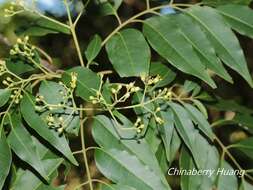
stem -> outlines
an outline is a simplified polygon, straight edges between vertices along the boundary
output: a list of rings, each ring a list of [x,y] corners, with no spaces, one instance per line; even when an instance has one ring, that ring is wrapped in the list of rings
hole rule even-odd
[[[114,14],[120,26],[122,24],[121,20],[118,14],[117,13],[116,11]]]
[[[81,110],[80,115],[80,117],[82,120],[80,124],[81,138],[82,152],[85,164],[85,166],[87,174],[88,181],[90,190],[93,190],[93,187],[91,175],[90,173],[88,160],[86,152],[86,147],[84,137],[84,123],[86,120],[87,119],[82,119],[83,117],[83,113]]]
[[[76,21],[75,19],[73,26],[74,24],[75,28],[82,15],[84,11],[85,10],[81,10],[81,11],[78,15],[76,19]]]
[[[215,139],[222,149],[224,155],[226,154],[229,158],[235,165],[239,170],[244,170],[236,160],[227,148],[220,140],[216,135]],[[246,173],[245,176],[246,176],[251,180],[253,181],[253,177],[249,175]]]
[[[50,64],[53,64],[53,60],[52,59],[44,50],[37,46],[34,47],[48,60]]]
[[[149,0],[146,0],[146,5],[148,11],[150,8],[150,4]]]
[[[67,12],[69,22],[69,26],[74,42],[76,49],[79,59],[81,66],[85,67],[83,66],[85,66],[84,63],[82,55],[80,48],[80,47],[76,33],[75,27],[75,23],[73,23],[73,22],[70,11],[67,0],[64,0],[64,2]]]
[[[114,187],[107,183],[101,180],[97,179],[93,179],[90,181],[94,182],[95,182],[106,185],[107,186],[111,189],[114,190],[116,190]],[[77,190],[81,188],[82,187],[86,186],[89,182],[89,181],[87,181],[81,184],[76,187],[75,186],[75,190]]]
[[[171,7],[176,8],[181,10],[183,9],[177,8],[181,6],[182,7],[190,7],[194,5],[184,4],[176,3],[178,4],[171,4],[163,5],[147,9],[146,10],[135,15],[130,18],[121,24],[110,33],[105,39],[102,43],[102,46],[104,46],[110,38],[114,35],[121,29],[127,25],[131,23],[135,23],[135,19],[137,19],[139,17],[149,13],[153,13],[156,10],[163,9],[161,8],[167,7]]]
[[[41,17],[54,23],[62,26],[63,27],[67,28],[65,29],[70,29],[70,27],[68,25],[56,20],[44,15],[44,14],[41,13],[37,11],[32,11],[28,10],[28,11],[33,12]]]

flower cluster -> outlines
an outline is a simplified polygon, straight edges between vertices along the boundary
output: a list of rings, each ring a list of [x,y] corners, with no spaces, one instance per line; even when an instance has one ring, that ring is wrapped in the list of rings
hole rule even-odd
[[[17,42],[11,50],[10,49],[10,54],[13,55],[19,55],[26,58],[30,59],[34,58],[35,54],[35,47],[30,45],[28,42],[29,41],[29,37],[27,35],[23,40],[19,38],[18,37]]]
[[[69,88],[64,84],[61,82],[59,82],[59,85],[63,87],[61,88],[60,88],[58,92],[61,98],[61,102],[54,104],[48,103],[43,95],[37,95],[35,101],[36,99],[36,104],[35,108],[37,112],[42,113],[43,116],[45,112],[46,114],[45,120],[47,124],[50,129],[54,129],[61,134],[62,134],[67,127],[68,127],[68,123],[71,122],[71,117],[75,114],[79,112],[74,108],[76,107],[72,107],[73,103],[73,88],[75,88],[77,77],[76,79],[76,74],[72,74],[72,78],[71,82],[72,84],[70,88]],[[65,113],[66,110],[68,110],[68,112],[66,112],[66,114],[62,114]]]
[[[71,72],[71,76],[70,87],[73,89],[75,89],[77,84],[77,78],[78,74],[74,72]]]
[[[7,87],[13,87],[15,83],[11,77],[7,77],[6,79],[1,82]]]
[[[4,9],[5,15],[3,16],[7,17],[10,17],[20,13],[24,11],[24,1],[20,0],[15,1],[17,2],[11,2],[11,5],[7,8]]]
[[[52,110],[53,108],[49,106],[47,106],[47,104],[45,100],[44,101],[44,96],[40,95],[37,95],[35,101],[36,99],[36,104],[35,109],[36,111],[41,112],[45,110],[46,109]]]
[[[1,76],[6,73],[6,68],[5,61],[1,60],[0,61],[0,76]]]
[[[110,89],[112,96],[114,102],[113,102],[111,106],[114,106],[119,103],[125,102],[131,95],[132,94],[137,92],[141,89],[133,84],[135,84],[136,83],[132,82],[128,84],[113,84],[110,88]],[[97,104],[98,103],[102,104],[106,104],[106,102],[100,91],[96,91],[96,96],[90,96],[89,98],[93,104]]]
[[[23,97],[23,96],[20,91],[16,90],[14,90],[13,94],[10,96],[13,101],[15,104],[19,104],[19,103]]]
[[[161,125],[164,123],[164,120],[160,117],[156,115],[161,111],[161,108],[159,107],[157,107],[154,113],[154,117],[156,122]]]
[[[134,125],[134,126],[136,129],[137,133],[141,133],[145,127],[144,123],[142,122],[141,118],[138,117]]]
[[[102,94],[98,92],[97,91],[96,96],[90,96],[89,99],[91,100],[92,104],[103,103],[105,103],[105,101],[102,95],[100,95]]]
[[[152,92],[152,97],[153,99],[157,99],[170,100],[172,97],[172,93],[171,89],[165,88],[164,89],[160,89]]]
[[[46,110],[52,110],[60,108],[65,108],[66,105],[70,98],[72,98],[71,91],[71,90],[66,87],[62,82],[60,82],[58,83],[64,87],[64,89],[59,91],[59,92],[61,96],[63,101],[61,103],[57,104],[50,104],[45,100],[44,96],[40,95],[37,95],[35,101],[36,99],[36,105],[35,107],[36,111],[41,112],[45,111]]]
[[[137,86],[136,87],[134,82],[132,82],[128,84],[117,84],[116,87],[112,87],[111,89],[112,95],[113,93],[114,101],[115,101],[114,104],[115,105],[118,103],[125,102],[132,94],[137,92],[141,90],[140,87]],[[124,89],[124,93],[120,97],[119,93],[123,87]]]
[[[64,118],[62,117],[58,117],[54,116],[51,112],[50,114],[48,114],[46,118],[47,124],[49,127],[49,128],[57,130],[57,132],[61,134],[62,132],[63,134],[65,127],[66,129]]]
[[[155,77],[151,76],[142,76],[141,79],[143,82],[145,84],[149,86],[154,85],[161,81],[162,79],[160,75],[156,75]]]

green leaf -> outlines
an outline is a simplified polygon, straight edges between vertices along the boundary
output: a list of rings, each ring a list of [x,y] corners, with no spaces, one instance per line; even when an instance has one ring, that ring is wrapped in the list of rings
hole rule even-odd
[[[21,75],[29,72],[35,71],[35,66],[33,66],[22,60],[17,60],[9,58],[10,59],[6,59],[6,66],[8,69],[9,70],[17,75]]]
[[[240,190],[252,190],[253,189],[253,185],[249,183],[243,179],[242,182]]]
[[[109,185],[111,186],[107,185],[102,185],[101,190],[137,190],[134,188],[129,186],[118,184],[114,185]]]
[[[217,6],[227,4],[236,4],[249,5],[252,0],[202,0],[204,4],[210,5],[213,6]]]
[[[167,160],[171,163],[173,160],[175,155],[174,154],[176,153],[174,153],[172,145],[179,140],[175,141],[176,140],[173,135],[175,135],[174,132],[175,132],[174,123],[174,115],[172,111],[173,110],[169,110],[165,112],[162,111],[160,114],[162,118],[164,121],[164,123],[160,130],[161,130],[161,135],[165,149],[166,153]],[[179,148],[180,144],[181,143],[177,143],[177,149]]]
[[[181,186],[182,190],[193,190],[191,189],[197,190],[201,183],[200,180],[201,180],[201,176],[194,175],[190,176],[186,175],[182,175],[181,178],[180,183],[181,181]],[[188,170],[192,171],[195,169],[196,171],[195,163],[194,165],[194,161],[191,157],[189,153],[188,153],[186,148],[183,148],[180,157],[180,169],[189,171]],[[206,188],[208,188],[207,186]]]
[[[117,10],[120,6],[122,4],[123,0],[113,0],[111,1],[107,0],[103,1],[101,0],[102,2],[99,6],[99,11],[102,16],[112,15],[116,15],[117,14]]]
[[[242,152],[247,156],[252,159],[253,159],[253,137],[251,137],[234,144],[233,143],[233,147]]]
[[[68,86],[71,81],[71,74],[72,72],[77,73],[77,80],[76,95],[82,98],[87,101],[90,101],[90,96],[95,96],[97,91],[99,90],[100,83],[100,79],[98,75],[89,69],[88,68],[80,67],[75,67],[75,68],[68,70],[63,74],[62,79],[64,83]]]
[[[234,118],[231,120],[236,123],[244,129],[248,130],[249,132],[253,133],[253,119],[252,115],[245,114],[241,114],[240,113],[236,114]]]
[[[156,156],[158,161],[161,168],[164,173],[167,173],[169,167],[169,163],[168,163],[166,154],[164,145],[162,144],[160,144],[156,153]]]
[[[176,128],[183,141],[188,148],[192,154],[197,168],[199,169],[214,168],[217,164],[218,166],[218,160],[217,151],[214,146],[210,145],[205,138],[201,135],[200,134],[198,130],[194,128],[193,124],[189,115],[185,108],[178,104],[173,103],[169,103],[170,106],[174,113],[174,120]]]
[[[249,37],[253,38],[253,13],[252,9],[246,6],[239,5],[235,5],[229,4],[231,5],[227,5],[218,7],[218,9],[221,13],[221,14],[225,16],[226,20],[233,29],[234,29],[243,35],[249,36]]]
[[[248,82],[251,87],[253,87],[253,82],[248,69],[246,61],[238,40],[235,35],[231,30],[228,25],[224,20],[224,19],[216,10],[209,7],[194,6],[186,13],[189,15],[203,28],[207,35],[210,41],[214,47],[218,55],[227,66],[231,68],[237,72]]]
[[[59,189],[64,190],[61,188],[54,188],[53,186],[49,185],[43,183],[40,178],[38,178],[35,174],[28,170],[23,170],[19,169],[17,173],[17,177],[11,189],[17,190],[15,189],[24,190],[61,190]],[[57,169],[63,161],[64,160],[59,158],[57,159],[49,159],[43,160],[43,165],[45,169],[46,173],[49,178],[53,178],[51,177],[54,176]]]
[[[35,98],[27,93],[26,93],[23,98],[21,102],[21,112],[23,117],[30,127],[33,129],[43,138],[60,152],[70,161],[77,166],[78,164],[73,156],[68,144],[68,143],[64,135],[59,135],[56,131],[52,130],[50,130],[45,120],[42,119],[37,113],[35,109]]]
[[[215,138],[213,131],[212,133],[212,129],[210,125],[203,114],[196,108],[193,106],[189,104],[185,103],[184,106],[188,112],[195,124],[197,124],[198,128],[208,137],[210,138],[208,139],[214,140],[214,136]]]
[[[174,161],[176,157],[182,143],[180,136],[178,134],[177,130],[175,128],[174,126],[174,128],[171,141],[170,150],[170,163],[171,165],[173,160]]]
[[[157,129],[158,126],[157,125],[154,119],[155,118],[148,119],[148,116],[147,118],[143,118],[143,121],[144,125],[147,125],[147,128],[145,132],[143,129],[142,133],[146,136],[144,137],[149,145],[149,146],[153,152],[157,152],[158,149],[160,144],[161,144],[161,140],[159,136],[159,131]],[[144,121],[145,120],[147,121]],[[148,124],[145,124],[146,123]]]
[[[89,64],[96,58],[100,51],[102,47],[102,40],[100,36],[99,35],[95,35],[92,40],[89,44],[86,51],[85,52],[86,59],[88,60],[88,64]]]
[[[115,149],[103,150],[105,149],[97,149],[95,152],[95,158],[96,164],[98,168],[105,176],[111,180],[116,183],[126,184],[131,184],[131,186],[137,189],[154,190],[170,190],[169,186],[166,186],[155,172],[146,165],[145,165],[138,160],[136,156],[132,155],[126,151],[119,150]]]
[[[206,108],[201,101],[197,100],[198,99],[194,99],[192,100],[194,105],[201,111],[199,112],[203,112],[201,113],[206,117],[204,118],[208,119],[208,113]]]
[[[43,36],[49,34],[62,33],[67,34],[71,34],[70,29],[65,25],[60,24],[60,23],[49,20],[45,18],[43,18],[35,14],[24,14],[26,15],[22,15],[22,22],[18,23],[17,28],[15,31],[17,34],[18,35],[38,36]]]
[[[137,116],[142,117],[143,119],[143,121],[145,125],[148,125],[153,121],[149,119],[152,115],[151,113],[142,107],[137,107],[135,108],[134,109],[134,110]],[[138,92],[133,96],[132,103],[134,105],[136,105],[141,103],[143,98],[143,94],[142,92]],[[152,111],[155,111],[155,107],[156,108],[153,102],[149,103],[145,105],[146,107],[147,108]],[[147,102],[151,100],[151,98],[147,96],[145,96],[144,99],[145,102]],[[155,123],[154,125],[156,125]]]
[[[183,141],[189,149],[191,152],[193,156],[198,168],[201,166],[201,160],[202,160],[200,155],[197,151],[195,147],[195,142],[198,137],[199,133],[198,130],[195,129],[193,124],[188,113],[185,109],[185,108],[178,104],[174,103],[168,103],[172,110],[173,110],[174,116],[175,125],[177,130]]]
[[[253,110],[247,107],[240,104],[240,102],[236,102],[235,100],[231,99],[224,99],[218,98],[218,99],[217,103],[211,105],[215,108],[221,111],[232,111],[245,114],[252,114],[253,112]]]
[[[129,133],[130,130],[125,130],[121,128],[128,128],[133,126],[133,125],[129,120],[125,121],[121,120],[123,126],[119,126],[114,122],[108,118],[102,115],[94,117],[94,121],[92,131],[93,136],[96,142],[102,147],[106,150],[115,148],[119,150],[122,150],[127,151],[132,154],[136,156],[141,162],[149,166],[157,175],[158,176],[163,179],[164,183],[168,186],[163,174],[160,168],[157,160],[154,153],[151,148],[147,142],[145,138],[141,138],[137,142],[136,139],[128,139],[124,140],[123,138],[121,141],[119,134],[114,130],[118,127],[119,133],[123,135],[126,131]]]
[[[64,86],[52,81],[47,81],[43,80],[39,88],[39,95],[43,96],[43,100],[44,99],[46,103],[56,105],[61,104],[59,103],[64,102],[64,95],[66,95],[66,88],[65,90]]]
[[[190,190],[194,189],[199,190],[206,189],[211,190],[214,186],[215,181],[216,183],[217,174],[217,170],[219,166],[219,160],[220,160],[219,156],[218,151],[214,145],[209,143],[200,133],[197,133],[195,138],[194,147],[195,151],[199,153],[200,157],[199,162],[200,167],[197,167],[196,163],[191,156],[189,150],[188,152],[185,146],[184,146],[181,153],[180,158],[180,169],[189,171],[189,170],[193,171],[194,170],[198,172],[199,171],[204,171],[206,172],[199,175],[197,174],[187,175],[181,175],[181,184],[182,190]]]
[[[217,149],[213,146],[208,143],[206,139],[205,139],[200,134],[196,140],[196,148],[202,156],[202,165],[200,169],[198,170],[194,161],[189,153],[185,147],[182,150],[180,157],[180,169],[190,171],[188,170],[195,171],[208,171],[208,173],[204,173],[199,175],[182,175],[181,178],[181,184],[182,190],[193,190],[191,189],[198,190],[207,189],[209,190],[213,188],[217,175],[217,171],[219,164],[219,157]]]
[[[26,170],[19,168],[16,173],[16,177],[14,181],[11,186],[11,189],[16,190],[16,189],[23,190],[28,190],[26,189],[33,190],[63,190],[63,187],[53,187],[53,181],[57,176],[57,170],[59,166],[63,163],[64,159],[60,158],[51,152],[50,149],[39,142],[36,138],[32,137],[32,142],[36,147],[36,151],[38,152],[39,156],[42,161],[42,164],[45,169],[46,174],[50,180],[49,184],[45,184],[38,176],[29,170],[26,169]]]
[[[1,132],[0,145],[0,167],[1,165],[0,174],[0,189],[3,189],[4,184],[7,177],[9,173],[12,161],[12,157],[9,145],[7,142],[6,137],[3,131]]]
[[[238,190],[238,183],[236,175],[225,175],[221,173],[219,176],[217,184],[217,189],[222,190]],[[221,165],[220,170],[224,170],[225,172],[228,171],[226,172],[230,171],[233,172],[234,170],[231,166],[230,164],[225,161],[220,161],[222,162]]]
[[[63,103],[70,107],[74,107],[72,101],[68,99],[66,101],[66,97],[68,94],[67,90],[64,86],[52,81],[43,81],[39,89],[39,95],[43,96],[46,103],[56,105]],[[54,127],[64,127],[64,129],[67,133],[71,133],[77,136],[79,132],[80,124],[80,122],[79,113],[70,108],[56,108],[58,109],[46,110],[42,110],[43,114],[41,116],[45,118],[50,114],[54,116],[61,117],[63,118],[63,122],[61,124],[59,123],[54,125]]]
[[[158,75],[160,76],[162,80],[158,82],[155,86],[159,88],[160,87],[166,86],[167,85],[171,83],[176,77],[176,73],[174,72],[169,68],[163,64],[159,62],[152,62],[150,66],[150,75],[153,76]]]
[[[106,47],[107,52],[110,60],[115,70],[118,72],[121,77],[140,76],[144,76],[148,75],[149,71],[151,53],[149,47],[142,34],[142,33],[137,30],[133,29],[126,29],[116,34],[107,42]]]
[[[183,89],[184,93],[189,94],[191,93],[191,97],[192,95],[193,97],[199,94],[201,90],[201,86],[195,82],[187,80],[184,82]]]
[[[0,89],[0,107],[4,106],[8,101],[11,95],[11,90],[7,89]]]
[[[105,81],[102,87],[102,93],[103,97],[108,104],[112,104],[112,99],[113,95],[110,89],[111,89],[111,85],[109,81],[109,79],[106,80],[108,81]]]
[[[180,27],[183,34],[187,40],[193,47],[198,54],[201,59],[203,64],[208,68],[224,79],[232,83],[232,79],[220,61],[217,57],[214,49],[210,42],[205,34],[197,24],[193,22],[191,18],[184,14],[179,14],[177,15],[171,15],[170,17],[176,21],[179,27]]]
[[[206,71],[204,66],[196,54],[191,44],[187,40],[174,20],[169,17],[161,16],[159,17],[153,17],[145,21],[144,24],[143,31],[149,42],[154,49],[171,64],[178,69],[188,74],[193,75],[201,79],[211,86],[211,87],[215,88],[216,86],[214,82],[210,77]]]
[[[36,148],[32,141],[31,135],[29,133],[25,128],[22,123],[20,118],[17,117],[19,116],[13,115],[12,116],[8,118],[10,119],[11,131],[10,135],[8,137],[8,144],[9,142],[11,148],[20,159],[26,162],[30,165],[47,181],[49,180],[47,176],[44,168],[40,158],[37,152],[36,153]]]

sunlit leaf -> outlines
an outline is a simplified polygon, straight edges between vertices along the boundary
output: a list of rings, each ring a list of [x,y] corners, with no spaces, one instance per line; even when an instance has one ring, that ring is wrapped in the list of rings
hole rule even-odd
[[[144,76],[148,75],[149,71],[150,59],[151,53],[149,47],[142,34],[142,33],[137,30],[133,29],[126,29],[120,32],[119,32],[110,39],[106,45],[106,48],[109,58],[113,65],[114,69],[118,72],[121,77],[138,76]],[[141,49],[141,52],[136,50]]]

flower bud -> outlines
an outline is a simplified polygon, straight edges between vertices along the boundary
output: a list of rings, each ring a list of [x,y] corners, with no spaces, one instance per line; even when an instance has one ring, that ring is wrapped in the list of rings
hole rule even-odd
[[[164,120],[159,117],[155,117],[155,121],[159,124],[163,124],[164,122]]]
[[[130,97],[130,93],[128,91],[125,95],[126,98],[129,98]]]
[[[158,106],[156,109],[156,112],[160,112],[161,110],[160,106],[159,108]]]
[[[112,87],[111,92],[114,94],[118,93],[117,92],[117,90],[113,88]]]
[[[22,42],[22,41],[19,37],[17,40],[17,43],[21,44]]]

